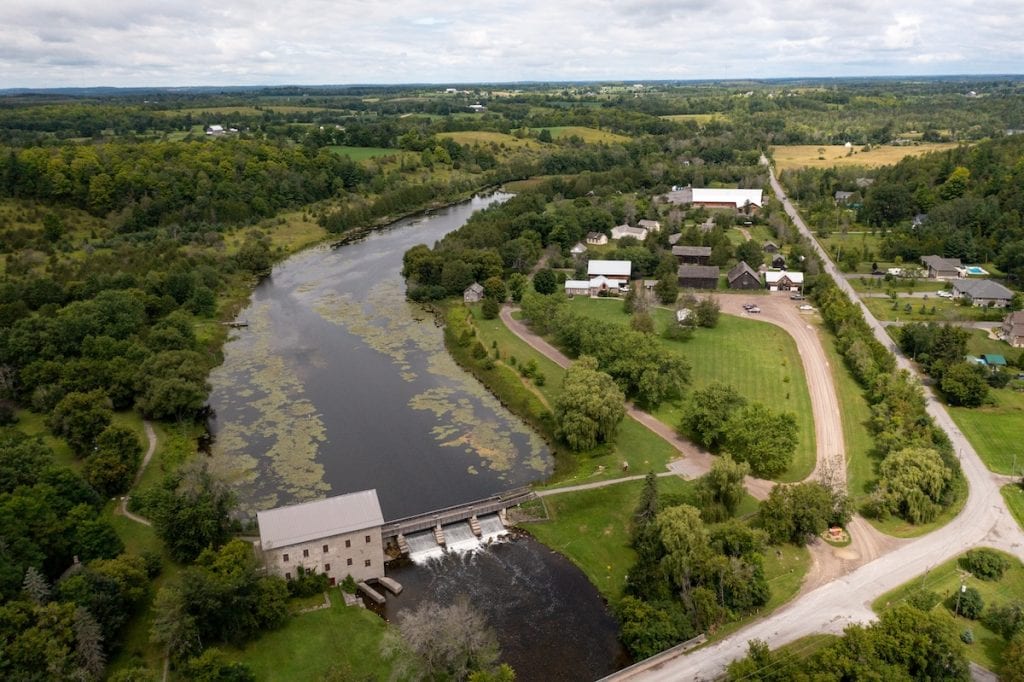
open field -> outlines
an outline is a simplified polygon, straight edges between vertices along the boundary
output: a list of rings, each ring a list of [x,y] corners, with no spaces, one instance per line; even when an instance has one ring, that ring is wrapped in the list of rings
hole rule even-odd
[[[962,583],[979,591],[986,608],[993,604],[1003,604],[1013,600],[1024,600],[1024,567],[1019,560],[1009,555],[1004,555],[1011,561],[1011,567],[999,581],[984,581],[976,578],[959,567],[955,558],[934,568],[925,574],[881,596],[873,602],[872,608],[879,613],[903,601],[914,592],[921,589],[932,591],[945,598],[956,593]],[[966,645],[966,652],[969,659],[990,670],[997,670],[1002,660],[1002,653],[1006,647],[1006,640],[987,628],[981,622],[954,616],[950,609],[941,602],[931,610],[955,623],[958,631],[970,628],[974,635],[974,644]]]
[[[842,145],[785,145],[772,147],[772,152],[777,170],[781,171],[805,167],[822,168],[837,166],[856,166],[875,167],[895,164],[905,157],[956,148],[958,143],[924,143],[913,146],[902,146],[882,145],[872,147],[870,151],[862,151],[863,147],[855,146],[849,149]],[[823,149],[824,153],[819,155],[819,149]]]
[[[694,121],[699,125],[703,125],[708,122],[715,119],[724,120],[728,118],[727,115],[720,113],[714,113],[710,114],[677,114],[660,116],[660,118],[677,122]]]
[[[977,408],[947,407],[949,413],[985,463],[993,472],[1004,474],[1020,473],[1024,466],[1024,452],[1020,449],[1024,440],[1024,394],[1004,388],[991,390],[990,394],[996,405]]]
[[[774,408],[793,412],[797,419],[799,441],[791,468],[779,478],[785,482],[801,480],[813,470],[816,454],[813,421],[805,374],[794,340],[776,325],[722,314],[715,329],[697,329],[692,339],[685,342],[670,341],[659,338],[661,345],[685,356],[692,367],[692,389],[702,388],[713,381],[734,385],[748,400],[759,401]],[[619,324],[627,324],[629,318],[623,311],[621,300],[576,297],[570,304],[577,310],[589,316]],[[682,402],[666,402],[652,412],[660,421],[673,427],[677,426],[682,416]],[[659,332],[673,322],[671,310],[659,308],[651,310]]]
[[[565,137],[576,136],[580,138],[587,143],[612,143],[629,141],[629,137],[606,131],[588,127],[578,126],[555,126],[546,128],[551,134],[553,139],[557,140]],[[534,128],[533,131],[538,132],[545,128]]]
[[[346,156],[355,161],[361,161],[378,157],[396,155],[405,153],[402,149],[390,148],[368,147],[336,146],[328,146],[327,149],[336,154]]]
[[[339,589],[333,588],[329,591],[332,607],[294,616],[281,629],[269,632],[240,650],[225,649],[231,659],[242,661],[248,665],[259,682],[289,682],[293,680],[318,680],[331,671],[337,674],[331,679],[348,680],[387,680],[390,674],[390,666],[378,653],[381,640],[388,626],[383,619],[366,609],[345,606]]]
[[[488,131],[459,131],[440,133],[438,137],[447,137],[459,144],[466,144],[471,145],[478,144],[483,145],[496,144],[514,148],[535,148],[542,144],[535,140],[518,138],[508,134]]]

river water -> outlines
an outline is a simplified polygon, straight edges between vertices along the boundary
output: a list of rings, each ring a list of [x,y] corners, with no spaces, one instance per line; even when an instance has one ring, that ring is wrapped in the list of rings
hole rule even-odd
[[[316,247],[291,257],[255,288],[249,305],[238,317],[249,326],[236,330],[224,349],[224,363],[211,374],[214,442],[210,466],[232,484],[244,512],[370,488],[377,489],[385,519],[394,519],[466,502],[546,477],[553,461],[541,440],[450,358],[432,316],[405,300],[401,271],[403,253],[414,244],[431,244],[463,224],[473,212],[510,195],[496,194],[402,221],[338,248]],[[447,603],[464,594],[498,632],[504,659],[517,670],[519,680],[592,680],[626,663],[613,620],[596,590],[568,560],[525,535],[483,550],[448,553],[422,564],[389,568],[388,573],[407,587],[401,596],[391,597],[382,615],[390,618],[427,600]]]
[[[551,458],[542,441],[449,358],[433,317],[404,299],[405,286],[400,274],[403,252],[417,243],[431,244],[466,221],[472,212],[509,196],[495,193],[424,216],[402,220],[359,241],[338,248],[320,247],[302,252],[274,268],[273,274],[255,288],[250,305],[238,317],[247,323],[224,348],[224,363],[211,374],[215,469],[234,484],[245,512],[376,487],[387,520],[479,499],[544,477],[551,469]]]

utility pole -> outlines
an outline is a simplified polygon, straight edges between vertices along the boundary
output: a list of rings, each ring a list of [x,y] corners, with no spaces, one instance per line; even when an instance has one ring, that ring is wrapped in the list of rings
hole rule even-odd
[[[961,581],[960,589],[957,596],[957,600],[956,604],[955,615],[960,615],[959,610],[961,595],[966,591],[966,587],[962,576]]]

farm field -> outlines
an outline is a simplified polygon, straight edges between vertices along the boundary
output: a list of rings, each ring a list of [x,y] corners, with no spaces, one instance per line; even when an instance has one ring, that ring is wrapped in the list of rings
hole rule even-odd
[[[971,588],[977,589],[983,599],[986,609],[993,604],[1003,604],[1024,599],[1024,567],[1019,560],[1009,555],[1005,555],[1012,565],[998,581],[982,581],[959,567],[957,557],[934,568],[923,575],[881,596],[873,602],[872,607],[878,614],[905,600],[916,591],[923,589],[934,592],[944,599],[954,595],[962,583]],[[1002,654],[1008,644],[1001,636],[990,630],[980,622],[953,615],[952,610],[940,602],[931,610],[954,623],[958,633],[969,628],[974,634],[974,643],[965,646],[968,659],[977,663],[990,670],[996,670],[1002,662]]]
[[[338,146],[330,146],[326,148],[335,154],[347,156],[354,161],[361,161],[373,158],[392,155],[403,154],[403,150],[392,148],[366,147]]]
[[[996,405],[976,408],[951,407],[947,408],[960,429],[969,440],[987,466],[996,473],[1005,474],[1019,473],[1024,467],[1024,451],[1020,450],[1024,437],[1024,394],[1004,388],[990,391]]]
[[[711,114],[682,114],[664,115],[659,117],[664,119],[678,122],[693,121],[700,125],[702,125],[712,120],[718,119],[723,120],[728,119],[727,115],[720,113],[713,113]]]
[[[787,482],[802,480],[813,468],[816,455],[813,421],[805,376],[795,343],[782,329],[767,323],[722,314],[716,329],[698,329],[691,340],[684,342],[669,341],[659,338],[661,344],[684,355],[692,367],[692,389],[701,388],[714,381],[733,385],[748,399],[794,413],[797,420],[799,439],[792,466],[778,479]],[[623,325],[628,324],[628,316],[623,312],[621,299],[593,299],[576,297],[570,305],[586,315]],[[681,402],[665,402],[652,413],[661,421],[674,428],[680,422],[683,406]],[[651,311],[659,332],[672,322],[672,312],[662,307]]]
[[[535,148],[542,144],[535,140],[518,138],[510,134],[488,131],[458,131],[441,133],[438,137],[447,137],[459,144],[465,144],[472,145],[476,144],[485,145],[493,143],[515,148]]]
[[[956,148],[958,143],[923,143],[915,146],[897,146],[887,145],[875,146],[869,151],[862,151],[862,147],[855,146],[849,149],[842,145],[790,145],[776,146],[772,148],[775,165],[778,171],[790,170],[804,167],[825,168],[836,166],[854,166],[875,167],[895,164],[905,157]],[[819,149],[824,149],[824,153],[819,155]]]
[[[550,132],[553,139],[560,139],[565,137],[576,136],[588,143],[612,143],[629,141],[629,137],[606,131],[588,127],[578,126],[554,126],[546,128]],[[538,132],[544,128],[534,128],[533,131]]]

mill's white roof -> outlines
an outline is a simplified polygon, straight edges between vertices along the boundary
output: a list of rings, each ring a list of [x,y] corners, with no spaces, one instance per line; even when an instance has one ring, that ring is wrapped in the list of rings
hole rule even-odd
[[[712,188],[692,188],[692,203],[734,203],[738,209],[749,203],[758,207],[762,206],[762,197],[763,191],[759,189],[734,189]]]
[[[567,290],[574,289],[589,289],[590,285],[590,280],[566,280],[564,287]]]
[[[257,512],[262,549],[268,550],[341,534],[381,526],[384,522],[376,489],[340,495],[324,499]]]
[[[588,275],[591,276],[603,275],[608,276],[629,276],[631,272],[631,261],[625,260],[590,260],[588,264]]]

